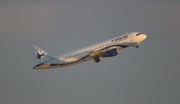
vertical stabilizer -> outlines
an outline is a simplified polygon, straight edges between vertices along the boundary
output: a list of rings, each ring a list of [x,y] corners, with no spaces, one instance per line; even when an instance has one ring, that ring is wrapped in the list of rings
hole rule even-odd
[[[33,46],[30,46],[30,50],[32,51],[34,56],[38,62],[42,62],[53,58],[55,57],[51,55],[42,49],[35,45],[31,45]]]

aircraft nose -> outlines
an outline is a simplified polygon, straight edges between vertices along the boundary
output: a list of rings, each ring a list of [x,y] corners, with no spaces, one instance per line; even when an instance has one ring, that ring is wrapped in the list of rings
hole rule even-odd
[[[148,37],[147,36],[146,34],[142,34],[143,41],[144,40]]]

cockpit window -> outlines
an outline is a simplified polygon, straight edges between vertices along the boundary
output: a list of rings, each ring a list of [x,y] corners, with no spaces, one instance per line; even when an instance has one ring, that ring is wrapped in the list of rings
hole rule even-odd
[[[136,36],[138,36],[142,33],[137,33]]]

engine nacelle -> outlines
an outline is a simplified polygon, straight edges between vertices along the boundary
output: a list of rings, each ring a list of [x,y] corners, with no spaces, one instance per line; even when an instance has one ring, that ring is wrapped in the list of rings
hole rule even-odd
[[[112,57],[118,55],[118,50],[117,49],[114,49],[107,51],[105,55],[102,57]]]

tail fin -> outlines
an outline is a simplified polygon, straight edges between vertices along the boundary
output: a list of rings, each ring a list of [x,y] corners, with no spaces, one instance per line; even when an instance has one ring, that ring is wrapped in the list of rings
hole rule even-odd
[[[51,55],[42,49],[36,46],[37,45],[33,45],[29,47],[31,48],[30,49],[33,53],[34,57],[36,57],[36,59],[38,62],[42,62],[53,58],[55,57]]]

